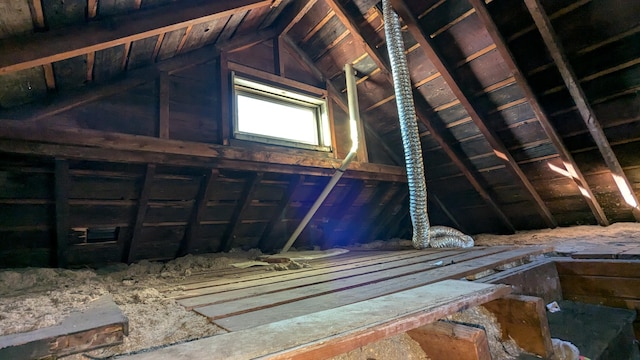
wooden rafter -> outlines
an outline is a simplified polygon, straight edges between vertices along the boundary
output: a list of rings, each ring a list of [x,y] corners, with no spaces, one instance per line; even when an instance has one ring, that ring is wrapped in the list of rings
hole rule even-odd
[[[306,1],[295,1],[281,14],[277,24],[276,31],[279,37],[287,34],[302,18],[315,4],[318,0],[310,0]]]
[[[47,88],[47,89],[51,91],[56,89],[56,85],[55,76],[54,70],[52,64],[44,64],[43,66],[45,81]]]
[[[361,206],[355,218],[350,222],[351,226],[348,228],[354,232],[349,232],[350,242],[364,243],[369,242],[374,239],[364,238],[361,235],[369,229],[362,224],[373,224],[370,220],[371,218],[375,219],[383,208],[380,204],[389,194],[395,191],[393,183],[378,183],[375,188],[372,195],[368,201]]]
[[[345,196],[341,199],[342,201],[333,206],[337,209],[331,211],[331,217],[330,222],[325,229],[324,234],[325,246],[331,247],[335,244],[328,240],[334,238],[336,229],[338,228],[347,212],[352,209],[354,203],[364,189],[366,184],[363,181],[351,182],[351,187]]]
[[[3,50],[3,55],[0,59],[0,73],[12,72],[62,60],[146,38],[216,19],[229,16],[234,13],[270,5],[271,0],[251,0],[207,1],[201,0],[191,4],[175,3],[147,10],[142,10],[122,15],[41,33],[34,34],[18,40],[10,38],[0,41],[0,46]],[[114,27],[113,23],[120,24]]]
[[[394,183],[383,187],[387,191],[381,191],[372,197],[368,203],[369,208],[362,220],[357,222],[360,224],[367,224],[370,226],[360,226],[352,236],[355,241],[360,242],[369,242],[376,239],[370,237],[375,229],[375,225],[381,216],[389,215],[384,213],[388,206],[393,203],[393,199],[406,190],[400,184]],[[384,199],[388,199],[385,203],[381,203]]]
[[[454,75],[435,46],[429,35],[425,34],[415,18],[403,0],[392,0],[394,8],[402,18],[407,26],[409,31],[415,39],[451,89],[453,93],[470,116],[475,124],[494,150],[495,154],[503,161],[505,165],[519,181],[534,204],[537,211],[549,227],[553,228],[557,226],[556,221],[544,202],[515,160],[498,137],[493,130],[486,126],[486,122],[472,104],[469,97],[460,87]]]
[[[29,4],[31,13],[32,20],[35,28],[38,30],[42,30],[46,27],[43,9],[42,4],[42,0],[29,0]]]
[[[548,49],[583,120],[613,176],[614,180],[627,204],[631,206],[633,215],[636,221],[640,221],[640,203],[612,148],[581,86],[579,81],[570,64],[565,51],[541,3],[537,0],[525,0],[526,5]]]
[[[65,267],[68,265],[67,260],[69,229],[69,162],[65,159],[55,159],[55,210],[56,232],[56,252],[54,264],[58,267]]]
[[[251,203],[251,198],[255,189],[261,181],[264,175],[263,173],[256,173],[250,175],[247,179],[244,187],[229,221],[229,224],[222,237],[221,243],[218,252],[227,252],[231,250],[236,230],[241,222],[242,216]]]
[[[433,201],[441,210],[454,225],[458,230],[465,231],[462,229],[464,229],[453,214],[448,208],[440,199],[437,195],[433,194],[429,196]]]
[[[409,195],[407,188],[403,186],[399,186],[397,192],[387,204],[375,222],[375,225],[365,237],[373,240],[380,239],[382,233],[389,229],[390,223],[391,225],[395,219],[396,222],[401,215],[402,205]]]
[[[552,124],[525,76],[516,62],[514,57],[507,44],[490,14],[483,0],[469,0],[494,42],[497,49],[501,54],[505,62],[510,69],[516,81],[522,90],[543,129],[557,150],[561,159],[582,193],[596,220],[599,224],[605,226],[610,224],[602,208],[595,197],[593,192],[570,152],[557,132]]]
[[[427,110],[426,102],[420,93],[414,89],[416,105],[416,112],[419,119],[427,128],[431,133],[433,137],[456,165],[478,193],[479,193],[510,232],[515,232],[515,228],[507,217],[497,204],[493,197],[483,186],[479,177],[471,172],[472,166],[457,151],[453,149],[440,133],[433,125],[429,117]],[[357,22],[351,18],[339,2],[334,0],[327,0],[332,9],[350,31],[354,37],[363,47],[390,83],[393,83],[389,65],[375,47],[372,41],[367,41],[363,36],[357,25]]]
[[[131,263],[135,260],[135,252],[141,237],[148,203],[151,193],[152,184],[155,176],[156,168],[155,164],[148,164],[145,173],[143,181],[141,185],[137,208],[136,216],[130,239],[124,244],[122,262]]]
[[[272,231],[276,225],[276,223],[282,219],[285,211],[290,202],[292,196],[300,183],[304,182],[305,177],[302,175],[294,175],[287,186],[282,197],[279,201],[270,218],[263,232],[259,241],[258,248],[264,251],[270,251],[274,249],[274,245],[272,241],[269,240]]]
[[[198,194],[192,210],[191,216],[184,236],[176,256],[183,256],[191,252],[195,240],[199,239],[200,235],[200,228],[203,215],[207,207],[208,198],[210,199],[213,191],[214,185],[219,175],[219,169],[211,169],[207,175],[203,176]]]

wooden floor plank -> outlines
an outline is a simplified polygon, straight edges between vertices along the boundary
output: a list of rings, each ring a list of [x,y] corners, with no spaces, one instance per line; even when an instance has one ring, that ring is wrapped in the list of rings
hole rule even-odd
[[[209,294],[218,292],[227,291],[261,285],[315,276],[330,273],[349,270],[380,263],[381,264],[404,259],[419,258],[433,256],[432,254],[440,254],[444,251],[427,252],[423,253],[419,251],[411,251],[409,252],[404,252],[393,257],[385,257],[381,259],[376,257],[366,261],[362,261],[343,263],[328,264],[318,268],[312,268],[297,270],[295,272],[287,273],[276,272],[259,274],[232,281],[225,279],[218,279],[201,283],[201,285],[207,285],[191,289],[186,289],[179,293],[170,295],[171,298],[181,299],[184,298]],[[450,254],[455,250],[448,250],[443,253]]]
[[[559,275],[573,275],[596,276],[628,277],[633,278],[640,278],[640,261],[636,260],[587,260],[589,259],[582,260],[562,258],[556,258],[554,260]]]
[[[546,250],[545,248],[527,247],[512,250],[483,257],[430,270],[381,281],[353,289],[344,290],[305,299],[215,320],[214,323],[230,331],[237,331],[285,319],[308,314],[314,312],[333,308],[390,294],[396,292],[422,286],[446,279],[457,279],[486,269],[493,268],[520,258],[538,254]],[[196,311],[206,316],[208,311],[219,313],[219,304],[211,307],[198,308]]]
[[[425,325],[454,312],[493,300],[508,294],[508,287],[449,280],[443,282],[396,293],[370,300],[364,303],[356,303],[329,310],[315,312],[304,316],[263,325],[253,329],[220,335],[180,344],[149,352],[123,357],[130,360],[152,360],[199,358],[210,358],[214,353],[216,358],[225,359],[245,359],[258,358],[281,359],[302,359],[325,358],[346,352],[375,341]]]
[[[257,281],[255,286],[241,288],[233,290],[224,290],[211,288],[212,293],[205,295],[178,300],[179,303],[189,309],[224,302],[293,289],[306,287],[300,291],[307,293],[311,292],[310,286],[326,289],[326,287],[335,288],[339,286],[336,282],[351,278],[353,283],[358,284],[361,275],[385,273],[379,276],[391,276],[398,271],[408,266],[420,264],[433,264],[440,260],[444,261],[450,257],[462,253],[460,252],[440,252],[423,256],[370,265],[342,271],[333,271],[311,276],[272,283],[272,282],[266,284]],[[396,272],[389,272],[395,269]]]
[[[280,276],[281,274],[276,272],[272,273],[265,273],[264,269],[259,268],[254,270],[244,269],[233,269],[230,271],[217,271],[213,274],[209,273],[209,277],[215,277],[215,279],[207,278],[176,284],[186,290],[190,290],[213,286],[219,286],[233,283]],[[397,256],[403,256],[410,257],[424,255],[416,250],[407,250],[407,251],[379,253],[375,255],[363,254],[346,257],[341,256],[337,258],[328,258],[318,259],[308,262],[312,267],[298,270],[299,273],[325,268],[334,267],[338,265],[343,265],[352,264],[356,266],[360,263],[375,260],[380,260]]]

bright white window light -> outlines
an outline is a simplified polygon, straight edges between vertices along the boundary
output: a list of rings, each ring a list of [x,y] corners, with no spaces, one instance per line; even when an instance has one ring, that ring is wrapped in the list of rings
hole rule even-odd
[[[262,142],[279,145],[291,146],[324,151],[329,151],[331,147],[328,118],[326,112],[326,103],[323,98],[306,95],[265,84],[242,78],[234,77],[234,106],[235,110],[234,125],[234,135],[236,139]]]
[[[315,108],[299,106],[282,102],[270,101],[266,99],[240,93],[237,96],[237,103],[238,131],[299,142],[314,145],[319,145],[318,131],[317,126],[317,112]]]

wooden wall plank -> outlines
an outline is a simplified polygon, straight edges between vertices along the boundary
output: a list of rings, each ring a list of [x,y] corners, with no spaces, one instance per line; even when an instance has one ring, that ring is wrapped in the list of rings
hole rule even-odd
[[[56,204],[55,208],[56,220],[56,256],[54,264],[59,267],[67,267],[67,261],[68,242],[69,232],[69,172],[69,162],[64,159],[55,159],[55,198]]]

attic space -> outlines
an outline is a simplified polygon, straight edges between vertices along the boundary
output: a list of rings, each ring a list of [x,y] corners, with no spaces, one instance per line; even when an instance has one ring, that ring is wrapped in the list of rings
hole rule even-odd
[[[550,337],[563,337],[594,358],[636,358],[640,296],[640,0],[13,0],[0,2],[0,359],[60,358],[207,358],[215,348],[213,358],[403,358],[407,352],[416,358],[505,359],[520,353],[549,359],[555,351]],[[544,307],[554,301],[563,309],[619,320],[608,344],[624,344],[593,350],[597,342],[571,337],[555,327],[565,322]],[[514,330],[514,313],[524,313],[531,328]],[[336,334],[320,331],[345,318]],[[482,330],[460,324],[483,318]],[[381,310],[362,317],[358,308]],[[131,354],[161,346],[159,353]],[[268,333],[273,337],[238,347]],[[463,349],[465,354],[432,351]],[[585,304],[610,310],[584,310]]]

